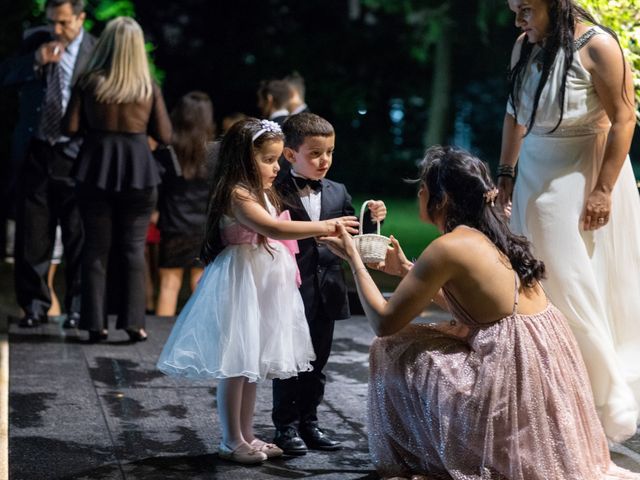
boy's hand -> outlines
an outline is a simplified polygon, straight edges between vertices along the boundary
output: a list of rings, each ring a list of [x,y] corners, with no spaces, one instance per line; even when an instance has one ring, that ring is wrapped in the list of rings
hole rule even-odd
[[[379,200],[370,200],[367,206],[370,210],[372,221],[377,222],[377,221],[382,222],[386,217],[387,211],[386,206],[383,201]]]

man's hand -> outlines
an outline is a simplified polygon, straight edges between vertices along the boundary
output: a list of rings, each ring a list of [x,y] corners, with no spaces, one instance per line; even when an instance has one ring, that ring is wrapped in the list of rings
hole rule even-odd
[[[50,63],[57,63],[59,62],[64,51],[64,46],[62,42],[56,41],[46,43],[42,44],[36,51],[35,56],[36,62],[39,66],[43,66]]]

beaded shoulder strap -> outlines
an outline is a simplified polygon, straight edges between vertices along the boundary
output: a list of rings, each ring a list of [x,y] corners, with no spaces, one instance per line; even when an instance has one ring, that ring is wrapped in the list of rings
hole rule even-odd
[[[574,50],[577,51],[581,49],[593,36],[599,33],[597,29],[595,28],[591,28],[577,39],[574,42]]]

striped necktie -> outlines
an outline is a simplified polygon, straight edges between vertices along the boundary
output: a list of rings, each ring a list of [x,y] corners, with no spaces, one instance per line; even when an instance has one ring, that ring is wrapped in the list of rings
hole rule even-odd
[[[46,71],[46,90],[44,99],[41,108],[40,131],[40,137],[53,145],[61,134],[61,121],[63,116],[62,105],[62,94],[61,67],[56,63],[50,63]]]

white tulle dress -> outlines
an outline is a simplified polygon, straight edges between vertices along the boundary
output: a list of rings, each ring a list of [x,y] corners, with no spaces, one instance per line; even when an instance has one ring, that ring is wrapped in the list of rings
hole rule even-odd
[[[157,368],[168,375],[198,379],[207,378],[224,378],[244,376],[253,381],[277,378],[284,379],[312,369],[311,362],[315,357],[297,281],[298,272],[294,254],[297,242],[269,240],[270,251],[257,242],[258,235],[230,217],[223,217],[222,235],[227,246],[205,269],[196,289],[178,317],[157,363]],[[275,209],[269,204],[270,213],[276,217]],[[289,220],[287,211],[279,219]]]
[[[552,301],[567,318],[582,352],[594,394],[595,404],[606,434],[612,441],[620,441],[635,434],[638,425],[640,390],[640,203],[630,160],[626,159],[612,193],[612,209],[608,224],[594,231],[584,231],[579,224],[587,196],[592,191],[601,167],[610,122],[596,93],[589,72],[583,67],[578,49],[568,74],[562,125],[554,132],[548,133],[556,124],[560,114],[557,99],[565,58],[558,55],[540,99],[534,128],[522,143],[513,198],[511,226],[515,232],[526,235],[532,241],[534,254],[545,262],[548,271],[544,286]],[[534,47],[521,92],[517,114],[518,123],[526,125],[531,114],[534,94],[540,74],[535,58],[540,48]],[[593,34],[607,34],[596,27],[594,32],[576,41],[577,48]],[[507,110],[514,115],[510,105]]]

